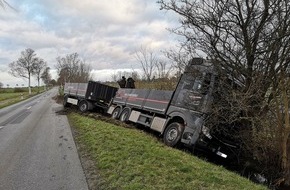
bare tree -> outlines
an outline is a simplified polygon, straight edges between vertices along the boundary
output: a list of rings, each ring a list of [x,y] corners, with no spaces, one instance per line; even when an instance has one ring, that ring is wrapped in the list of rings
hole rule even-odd
[[[50,72],[50,67],[46,67],[42,73],[41,76],[41,78],[45,85],[48,85],[51,81],[52,78]]]
[[[43,59],[39,58],[37,58],[35,63],[34,68],[33,75],[35,75],[37,79],[38,83],[38,90],[39,92],[39,87],[40,83],[41,75],[47,64]]]
[[[2,0],[0,0],[0,6],[3,7],[4,7],[4,6],[6,3],[6,1]]]
[[[0,6],[3,8],[5,8],[5,6],[9,6],[10,8],[10,5],[4,0],[0,0]]]
[[[158,60],[156,63],[156,74],[158,78],[169,78],[170,72],[172,71],[172,67],[170,65],[169,68],[166,62],[162,60]]]
[[[235,1],[217,0],[213,1],[209,0],[198,1],[168,0],[159,0],[161,8],[166,10],[170,10],[176,13],[180,16],[180,22],[181,26],[171,31],[185,38],[181,45],[186,53],[192,54],[198,51],[203,52],[215,65],[221,76],[230,76],[231,80],[224,80],[224,84],[228,84],[228,93],[222,93],[221,100],[217,106],[217,113],[221,119],[216,120],[216,125],[221,121],[228,121],[229,123],[238,122],[251,127],[245,142],[249,139],[249,134],[253,134],[252,139],[259,139],[259,131],[265,127],[264,124],[266,119],[272,119],[274,117],[269,117],[273,100],[283,95],[282,77],[278,77],[281,73],[285,73],[290,63],[290,5],[288,1],[266,0],[255,0]],[[283,162],[289,159],[290,151],[285,149],[285,142],[279,141],[276,147],[266,148],[263,144],[255,143],[256,147],[246,143],[246,147],[251,147],[257,150],[261,149],[269,151],[280,150],[278,157],[277,166],[275,169],[276,173],[282,173],[280,182],[290,185],[290,162]],[[265,171],[266,175],[271,172],[265,163]],[[285,133],[284,139],[290,140],[289,133]],[[272,126],[271,131],[277,130],[278,126]],[[278,104],[280,105],[286,101],[280,99]],[[235,89],[230,83],[238,84]],[[262,161],[263,156],[258,154],[258,158]],[[283,130],[288,130],[287,126],[283,125]],[[221,112],[227,108],[228,112]],[[275,118],[279,118],[276,111]],[[266,132],[263,137],[267,137]]]
[[[34,50],[29,48],[21,52],[21,55],[19,59],[18,57],[18,60],[11,63],[9,65],[10,70],[8,72],[12,75],[16,77],[24,78],[28,79],[28,82],[29,94],[31,94],[31,76],[33,75],[35,66],[38,62],[38,59],[40,58],[37,58]]]
[[[194,57],[198,57],[198,56],[195,52],[189,51],[186,49],[187,48],[183,46],[175,49],[172,49],[168,51],[165,52],[165,54],[169,60],[170,60],[174,63],[173,64],[172,66],[177,70],[176,76],[179,77],[180,77],[184,70],[186,66]]]
[[[16,9],[10,5],[7,1],[3,0],[0,0],[0,8],[1,6],[4,10],[6,7],[10,7],[9,8],[14,10],[15,12],[16,10]]]
[[[59,77],[58,79],[59,83],[63,84],[66,82],[88,82],[91,78],[91,69],[90,65],[88,65],[83,61],[80,59],[78,54],[77,53],[73,53],[73,54],[66,55],[65,57],[57,57],[57,63],[56,68],[58,72]]]
[[[147,81],[151,81],[153,78],[153,73],[156,66],[157,60],[156,56],[149,48],[141,46],[140,50],[135,53],[135,58],[140,62],[142,69],[144,73],[145,78]]]
[[[290,138],[290,77],[286,75],[288,74],[283,72],[282,72],[276,77],[280,78],[278,86],[278,88],[274,88],[275,90],[272,103],[271,110],[273,110],[275,114],[273,114],[275,118],[271,121],[277,123],[268,127],[273,128],[272,126],[276,126],[273,131],[277,133],[272,132],[272,136],[273,142],[278,142],[276,147],[278,147],[279,153],[282,153],[277,155],[281,156],[281,167],[285,177],[290,175],[290,153],[288,150],[290,143],[289,136]]]

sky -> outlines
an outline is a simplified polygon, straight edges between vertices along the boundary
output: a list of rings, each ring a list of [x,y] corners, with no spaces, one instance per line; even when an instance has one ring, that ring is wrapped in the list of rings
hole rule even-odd
[[[101,81],[112,80],[112,75],[120,71],[141,71],[141,64],[135,58],[136,52],[140,50],[141,46],[149,48],[156,54],[162,56],[164,51],[175,48],[178,42],[176,36],[168,31],[168,28],[175,28],[178,24],[178,16],[161,10],[160,5],[155,2],[158,0],[110,0],[106,1],[96,0],[15,0],[6,0],[13,8],[6,6],[3,10],[0,6],[0,80],[4,85],[12,87],[17,84],[27,86],[27,80],[20,78],[16,78],[8,74],[9,67],[9,63],[17,60],[20,56],[21,52],[28,48],[32,48],[39,58],[43,58],[51,69],[52,76],[56,79],[57,76],[55,68],[57,56],[64,57],[65,55],[77,52],[82,60],[83,60],[93,68],[93,79]],[[36,79],[32,78],[32,86],[37,84]]]

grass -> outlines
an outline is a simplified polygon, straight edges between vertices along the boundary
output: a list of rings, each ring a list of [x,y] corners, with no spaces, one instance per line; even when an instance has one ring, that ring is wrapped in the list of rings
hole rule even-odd
[[[253,182],[223,168],[204,161],[188,153],[175,149],[166,146],[155,138],[140,130],[129,128],[120,127],[106,122],[82,116],[75,113],[70,113],[68,117],[75,132],[75,142],[80,145],[93,161],[98,170],[99,176],[98,189],[147,189],[177,189],[200,190],[211,190],[240,189],[258,190],[267,189],[266,187],[252,183]]]
[[[8,100],[9,99],[13,99],[19,97],[20,97],[22,96],[20,95],[24,93],[0,93],[0,101]]]
[[[19,102],[29,98],[30,97],[35,95],[38,94],[38,88],[32,88],[32,92],[29,96],[28,91],[28,89],[26,88],[15,88],[17,89],[12,88],[9,88],[5,89],[0,89],[0,109],[7,106],[12,105]],[[43,88],[40,88],[40,92],[44,91],[43,90]]]

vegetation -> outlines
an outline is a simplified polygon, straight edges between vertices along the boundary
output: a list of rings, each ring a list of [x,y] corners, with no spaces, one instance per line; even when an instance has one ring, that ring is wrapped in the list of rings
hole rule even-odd
[[[53,84],[52,78],[50,72],[50,67],[46,67],[40,77],[43,81],[45,85],[50,85],[48,84],[54,85],[56,84]]]
[[[139,130],[117,126],[103,121],[81,116],[75,113],[70,113],[68,117],[74,130],[75,140],[84,155],[89,156],[98,172],[98,189],[191,189],[209,190],[216,189],[248,189],[255,190],[268,188],[254,184],[248,180],[219,166],[214,165],[199,159],[188,153],[175,149],[166,146],[155,138]]]
[[[42,92],[42,90],[39,91],[39,88],[32,88],[32,93],[30,94],[29,95],[28,88],[3,88],[1,89],[0,90],[0,109],[7,106],[12,105],[16,103],[24,100],[39,93],[40,92]]]
[[[28,80],[28,89],[30,95],[31,93],[31,78],[32,76],[36,76],[38,81],[38,87],[39,85],[40,77],[42,72],[46,66],[46,62],[42,59],[36,56],[35,50],[28,48],[21,52],[21,56],[15,61],[9,64],[9,68],[10,68],[9,72],[12,76],[17,77],[24,78]]]
[[[78,53],[71,53],[73,54],[69,54],[64,57],[58,57],[56,58],[57,62],[56,68],[58,73],[58,77],[57,81],[59,85],[64,85],[66,81],[67,82],[85,83],[92,79],[91,73],[91,69],[90,65],[87,65],[84,61],[80,59]]]
[[[176,62],[176,65],[181,65],[185,62],[183,57],[190,59],[201,52],[214,63],[222,79],[229,75],[230,80],[220,80],[225,90],[219,94],[219,101],[215,101],[215,106],[210,117],[212,125],[207,127],[231,126],[239,125],[245,133],[237,138],[243,142],[246,159],[253,159],[257,164],[253,164],[259,172],[263,173],[275,185],[284,184],[290,186],[290,148],[290,138],[289,113],[290,87],[289,83],[290,69],[289,54],[290,32],[290,5],[289,1],[261,0],[253,1],[249,0],[241,1],[210,0],[198,1],[166,0],[158,0],[161,9],[174,12],[180,17],[180,25],[171,31],[185,39],[181,41],[182,50],[176,53],[169,52],[169,57]],[[181,51],[187,56],[180,56]]]

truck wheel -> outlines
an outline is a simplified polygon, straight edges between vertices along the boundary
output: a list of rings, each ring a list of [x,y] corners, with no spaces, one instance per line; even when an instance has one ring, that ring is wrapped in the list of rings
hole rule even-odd
[[[120,121],[125,122],[127,122],[129,118],[130,114],[130,109],[128,108],[124,108],[120,116]]]
[[[68,98],[67,94],[66,96],[65,94],[63,101],[63,106],[65,107],[69,107],[70,105],[71,104],[67,102]]]
[[[171,147],[172,147],[176,146],[179,141],[180,141],[184,127],[183,125],[177,122],[173,122],[167,127],[164,133],[163,139],[165,144]]]
[[[121,109],[119,108],[121,107],[117,107],[113,110],[111,118],[114,119],[118,119],[119,114]]]
[[[88,111],[88,105],[87,101],[83,100],[79,103],[79,110],[84,113],[84,112]]]

